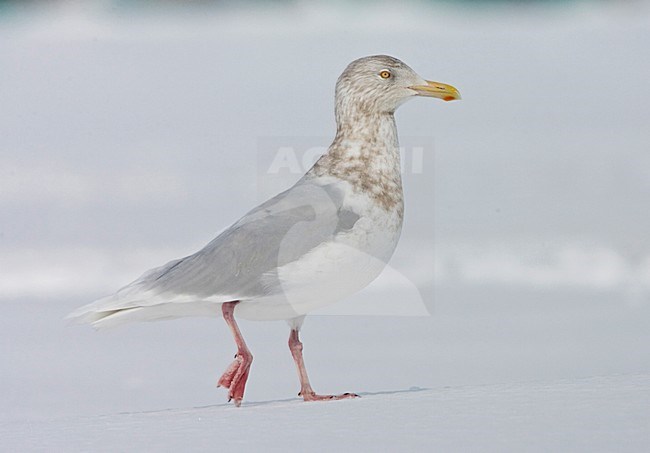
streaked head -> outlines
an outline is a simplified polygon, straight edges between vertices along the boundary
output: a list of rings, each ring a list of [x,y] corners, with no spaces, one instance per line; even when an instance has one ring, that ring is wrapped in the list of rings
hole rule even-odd
[[[421,77],[403,62],[393,57],[382,55],[376,55],[358,59],[349,64],[337,81],[336,90],[336,109],[358,110],[368,113],[392,113],[405,101],[415,96],[433,97],[448,101],[460,99],[460,94],[457,89],[450,85],[426,80]]]

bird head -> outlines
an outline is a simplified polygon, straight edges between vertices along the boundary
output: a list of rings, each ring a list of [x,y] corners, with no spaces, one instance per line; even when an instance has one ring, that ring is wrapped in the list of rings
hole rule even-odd
[[[337,110],[354,111],[367,114],[380,113],[392,113],[405,101],[415,96],[432,97],[441,99],[445,101],[457,100],[461,98],[459,91],[453,86],[442,83],[425,80],[403,62],[393,57],[382,55],[376,55],[358,59],[349,64],[337,81],[336,90],[336,104]]]

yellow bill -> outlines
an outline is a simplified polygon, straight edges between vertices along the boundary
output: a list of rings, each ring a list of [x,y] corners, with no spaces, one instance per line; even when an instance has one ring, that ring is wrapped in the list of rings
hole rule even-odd
[[[418,95],[428,97],[433,97],[441,99],[445,101],[460,100],[461,96],[458,90],[454,87],[450,85],[433,81],[426,81],[427,85],[420,85],[410,86],[409,89],[416,91]]]

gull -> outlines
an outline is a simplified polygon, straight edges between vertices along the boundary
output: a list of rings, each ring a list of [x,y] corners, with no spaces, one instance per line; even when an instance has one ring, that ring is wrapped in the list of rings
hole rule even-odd
[[[218,385],[228,389],[228,400],[239,406],[242,401],[253,357],[245,342],[235,318],[254,320],[286,320],[290,326],[289,348],[296,365],[301,386],[299,395],[306,401],[351,399],[357,394],[319,395],[312,389],[304,363],[299,332],[307,313],[339,301],[365,287],[379,275],[394,252],[401,233],[404,211],[398,139],[394,113],[403,102],[416,96],[437,98],[447,101],[461,99],[458,90],[450,85],[425,80],[404,63],[390,56],[377,55],[358,59],[349,64],[337,80],[335,91],[336,136],[328,150],[295,185],[251,210],[196,253],[153,269],[112,295],[80,308],[67,316],[78,322],[91,324],[96,328],[107,328],[133,321],[150,321],[190,316],[222,316],[233,334],[237,349],[235,359],[218,381]]]

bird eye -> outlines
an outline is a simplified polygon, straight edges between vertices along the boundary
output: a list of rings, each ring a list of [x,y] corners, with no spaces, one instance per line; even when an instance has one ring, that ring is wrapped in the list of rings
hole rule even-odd
[[[386,70],[384,70],[379,73],[379,74],[381,78],[386,79],[387,79],[391,77],[391,75],[390,71]]]

